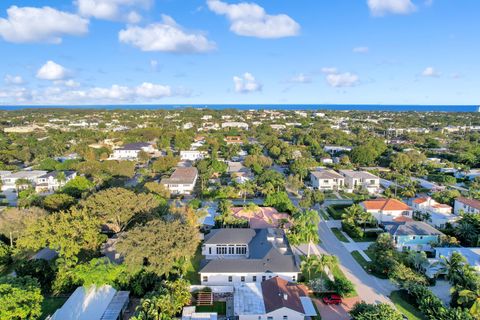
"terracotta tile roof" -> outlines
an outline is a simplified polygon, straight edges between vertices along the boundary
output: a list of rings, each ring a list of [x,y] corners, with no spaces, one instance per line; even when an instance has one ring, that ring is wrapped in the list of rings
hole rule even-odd
[[[279,213],[275,208],[271,207],[259,207],[258,210],[249,210],[248,208],[240,207],[231,208],[234,217],[241,219],[247,219],[249,222],[250,228],[256,229],[273,228],[278,228],[281,219],[285,219],[290,221],[284,225],[287,229],[291,227],[291,218],[289,214],[283,213]]]
[[[414,221],[414,220],[408,217],[404,216],[398,216],[400,217],[395,217],[393,220],[396,222],[407,222]]]
[[[412,201],[415,202],[413,203],[420,204],[428,201],[428,198],[422,197],[423,198],[418,198]]]
[[[368,210],[394,211],[401,211],[412,210],[412,208],[406,204],[398,200],[394,199],[376,199],[372,200],[369,200],[362,202],[363,206]]]
[[[464,204],[476,209],[480,210],[480,202],[479,200],[471,199],[463,197],[459,197],[454,200],[458,201],[464,203]]]
[[[308,291],[305,286],[289,282],[277,276],[261,283],[266,312],[269,313],[285,307],[303,314],[305,313],[300,297],[308,296]]]

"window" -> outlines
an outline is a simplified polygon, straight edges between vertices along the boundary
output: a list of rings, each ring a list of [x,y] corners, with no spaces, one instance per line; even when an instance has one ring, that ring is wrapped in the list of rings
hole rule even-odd
[[[288,316],[283,316],[283,320],[288,320]]]
[[[202,279],[203,282],[208,282],[208,276],[203,276]]]
[[[262,276],[262,281],[266,281],[266,276]]]
[[[296,275],[292,276],[292,281],[295,282],[296,280],[296,276],[294,276]]]
[[[216,249],[216,253],[220,255],[228,254],[227,253],[227,246],[225,245],[217,245]]]
[[[228,282],[233,282],[233,276],[228,276]]]
[[[213,254],[212,253],[212,249],[210,246],[208,249],[209,255]]]
[[[245,282],[245,276],[241,276],[241,282]]]
[[[255,276],[253,276],[252,279],[253,282],[256,282],[257,281],[257,277]]]
[[[228,249],[228,254],[229,254],[233,255],[235,252],[235,247],[232,245],[230,245]]]
[[[267,320],[273,320],[273,317],[269,316],[268,315]]]
[[[244,245],[240,246],[237,246],[236,249],[236,254],[239,255],[245,255],[247,251],[247,247]]]

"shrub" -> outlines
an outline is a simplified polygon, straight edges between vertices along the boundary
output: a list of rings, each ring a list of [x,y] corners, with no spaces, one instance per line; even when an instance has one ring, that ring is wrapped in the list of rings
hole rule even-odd
[[[364,237],[364,233],[361,228],[350,223],[344,220],[342,220],[342,230],[348,234],[351,238],[362,238]]]
[[[335,276],[333,281],[328,280],[326,284],[328,290],[334,291],[340,295],[341,296],[346,296],[354,292],[354,286],[352,282],[346,278],[344,277],[339,277]]]

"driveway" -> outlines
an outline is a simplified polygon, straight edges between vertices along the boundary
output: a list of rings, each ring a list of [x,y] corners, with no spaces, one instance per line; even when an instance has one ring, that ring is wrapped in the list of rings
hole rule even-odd
[[[347,320],[351,319],[348,312],[352,309],[355,303],[361,300],[357,297],[353,298],[349,298],[343,299],[343,303],[339,305],[327,305],[321,301],[321,299],[316,298],[312,299],[316,306],[320,314],[322,320]]]
[[[341,242],[337,239],[328,226],[326,222],[322,218],[319,227],[319,234],[321,241],[321,247],[330,254],[338,257],[340,262],[340,267],[348,279],[353,282],[359,297],[368,303],[387,303],[391,304],[389,297],[390,293],[397,288],[388,280],[379,279],[365,272],[363,268],[357,263]]]

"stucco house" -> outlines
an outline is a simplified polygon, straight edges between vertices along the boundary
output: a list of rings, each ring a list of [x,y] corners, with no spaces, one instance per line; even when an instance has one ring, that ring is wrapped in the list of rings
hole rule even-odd
[[[202,254],[206,258],[199,272],[202,285],[215,286],[229,286],[244,283],[260,283],[273,277],[278,276],[288,281],[296,282],[300,271],[296,263],[283,230],[277,229],[264,229],[235,228],[231,229],[217,229],[208,234],[202,248]]]
[[[338,190],[344,187],[345,181],[344,177],[338,173],[332,170],[320,170],[311,172],[310,177],[311,184],[313,188],[321,190]]]
[[[466,213],[470,213],[479,214],[480,212],[480,202],[479,200],[462,197],[459,197],[455,199],[454,208],[454,213],[458,215],[462,212]]]
[[[194,167],[178,167],[169,178],[164,178],[159,182],[168,189],[171,193],[176,195],[183,194],[190,194],[193,192],[196,182],[198,178],[198,170]]]
[[[183,161],[195,161],[200,160],[206,158],[208,154],[206,151],[191,150],[188,150],[184,151],[180,151],[180,159]]]
[[[402,251],[412,250],[415,251],[432,251],[431,243],[438,242],[443,234],[432,226],[426,223],[421,221],[408,220],[401,222],[385,222],[384,227],[387,232],[390,233],[394,241],[397,250]]]
[[[417,198],[412,201],[412,207],[415,212],[418,212],[428,216],[426,222],[435,227],[440,228],[444,228],[447,223],[453,223],[457,221],[460,217],[457,215],[452,214],[452,207],[446,204],[439,203],[430,197],[420,197],[422,198]]]
[[[396,219],[404,217],[412,219],[413,213],[413,209],[406,204],[398,200],[394,199],[376,199],[372,200],[367,200],[360,203],[360,204],[366,211],[371,213],[376,219],[379,223],[386,222],[390,222]]]
[[[366,171],[342,170],[340,170],[340,174],[344,176],[345,180],[345,186],[351,190],[358,189],[358,188],[365,189],[370,193],[378,193],[380,190],[380,178]]]
[[[290,282],[280,277],[274,277],[261,283],[244,283],[235,286],[234,293],[234,315],[240,320],[303,320],[309,317],[318,316],[312,301],[308,296],[308,291],[305,286]]]
[[[143,151],[149,154],[153,154],[156,150],[151,143],[144,142],[135,143],[127,144],[123,146],[113,150],[113,154],[107,160],[129,160],[134,161],[138,160],[138,154]]]
[[[37,179],[35,187],[36,192],[41,193],[51,193],[61,188],[68,182],[76,177],[77,173],[74,171],[53,171],[39,177]],[[63,177],[59,177],[62,175],[63,173]]]

